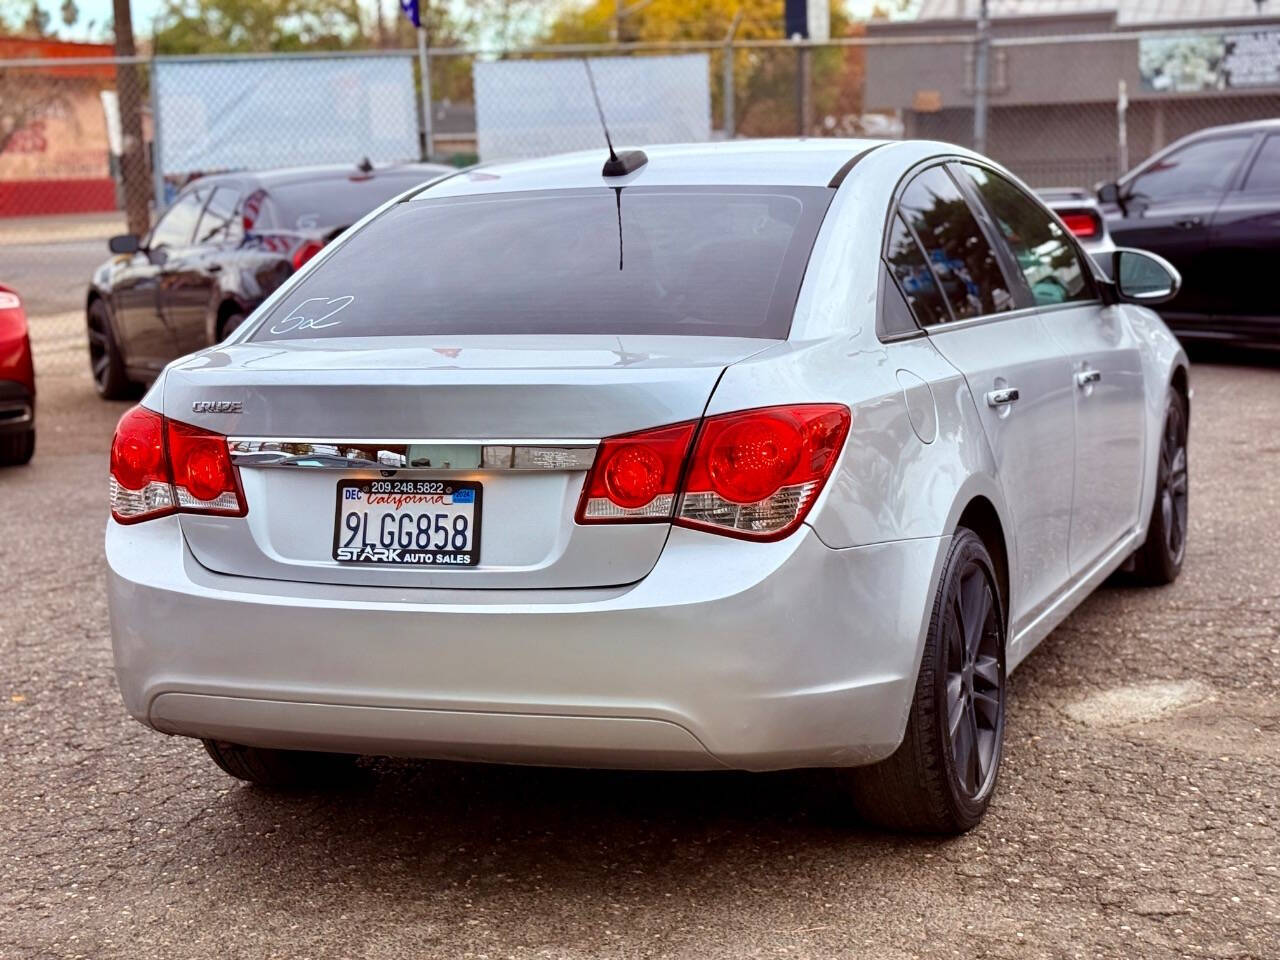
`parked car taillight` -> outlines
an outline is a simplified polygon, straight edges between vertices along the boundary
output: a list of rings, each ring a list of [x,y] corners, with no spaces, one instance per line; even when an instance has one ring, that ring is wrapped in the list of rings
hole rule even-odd
[[[131,523],[179,512],[243,516],[247,511],[236,468],[232,465],[225,436],[167,418],[137,405],[125,413],[119,421],[111,448],[109,485],[112,516],[121,523]]]
[[[749,539],[768,540],[785,537],[803,521],[836,462],[851,423],[849,408],[836,403],[762,408],[706,418],[698,425],[687,423],[604,440],[586,483],[577,518],[579,523],[658,521]],[[691,455],[688,448],[698,426]]]
[[[299,270],[307,262],[323,249],[323,242],[315,240],[309,240],[302,243],[294,252],[291,259],[292,264],[295,271]]]
[[[1080,211],[1078,212],[1062,212],[1060,216],[1065,226],[1078,238],[1087,239],[1097,236],[1101,231],[1102,224],[1098,215],[1089,211]]]

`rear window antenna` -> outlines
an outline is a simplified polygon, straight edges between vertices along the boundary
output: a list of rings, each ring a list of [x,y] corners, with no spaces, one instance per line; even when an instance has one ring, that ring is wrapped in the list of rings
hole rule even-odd
[[[647,155],[641,150],[627,150],[619,154],[614,150],[589,59],[584,57],[583,61],[587,74],[590,87],[609,151],[609,158],[603,166],[602,175],[606,177],[622,176],[635,171],[647,163]]]

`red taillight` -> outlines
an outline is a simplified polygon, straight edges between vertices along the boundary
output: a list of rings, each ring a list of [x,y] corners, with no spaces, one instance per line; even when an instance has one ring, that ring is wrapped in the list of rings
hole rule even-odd
[[[696,424],[691,422],[602,440],[584,490],[577,516],[578,523],[594,523],[628,521],[670,521],[681,471]]]
[[[304,242],[296,249],[291,258],[293,267],[295,271],[299,270],[307,262],[323,249],[324,243],[314,240],[309,240]]]
[[[1098,235],[1100,231],[1100,223],[1096,215],[1088,212],[1069,212],[1060,214],[1063,224],[1077,237],[1086,239]]]
[[[112,516],[121,523],[132,523],[177,512],[208,513],[243,516],[246,510],[236,471],[231,461],[224,436],[171,420],[140,406],[127,411],[119,421],[110,451],[110,495]]]
[[[815,404],[756,409],[710,417],[701,422],[692,454],[688,450],[696,424],[687,423],[604,440],[586,483],[577,518],[579,523],[604,523],[624,521],[661,521],[751,539],[780,539],[800,525],[832,470],[849,429],[850,411],[841,404]]]

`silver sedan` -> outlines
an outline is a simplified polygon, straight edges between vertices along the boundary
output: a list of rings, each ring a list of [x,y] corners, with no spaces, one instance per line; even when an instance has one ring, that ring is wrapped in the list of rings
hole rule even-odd
[[[891,828],[954,832],[976,825],[992,798],[1001,757],[1007,676],[1066,615],[1115,570],[1156,585],[1178,576],[1187,533],[1188,360],[1151,306],[1176,292],[1177,273],[1155,256],[1120,249],[1109,281],[1062,223],[1011,174],[978,155],[936,142],[742,141],[631,151],[603,166],[605,151],[458,172],[397,197],[322,251],[222,343],[174,362],[119,424],[112,448],[107,548],[111,623],[119,685],[130,714],[161,732],[199,738],[228,774],[277,785],[337,775],[353,754],[383,754],[536,764],[683,769],[824,767],[862,816]]]

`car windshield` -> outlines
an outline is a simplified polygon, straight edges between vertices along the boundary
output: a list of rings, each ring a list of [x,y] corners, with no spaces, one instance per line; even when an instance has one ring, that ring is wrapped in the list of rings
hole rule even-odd
[[[363,228],[296,285],[259,326],[251,339],[451,334],[669,334],[786,338],[808,256],[833,191],[820,187],[630,188],[526,192],[404,202]]]

